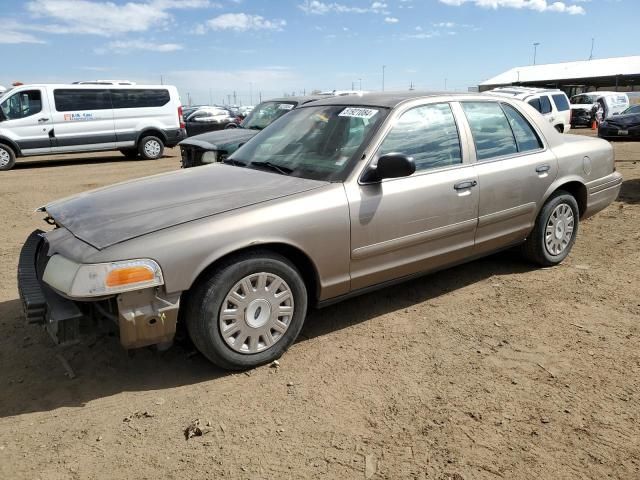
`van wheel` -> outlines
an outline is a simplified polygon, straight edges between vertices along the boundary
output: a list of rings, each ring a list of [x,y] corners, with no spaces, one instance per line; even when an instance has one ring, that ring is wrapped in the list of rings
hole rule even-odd
[[[186,322],[189,334],[196,348],[212,362],[225,369],[238,370],[252,368],[272,361],[280,357],[296,339],[303,325],[307,308],[307,290],[300,274],[295,266],[283,256],[266,251],[256,251],[232,258],[222,264],[206,278],[197,284],[189,296],[186,312]]]
[[[162,157],[164,149],[164,145],[161,139],[157,137],[153,136],[149,136],[142,138],[139,144],[138,151],[141,157],[148,160],[154,160]]]
[[[138,157],[138,150],[134,148],[131,148],[127,149],[120,149],[120,152],[127,158],[134,159]]]
[[[0,143],[0,171],[9,170],[13,168],[16,162],[15,152],[9,147]]]
[[[558,190],[545,203],[539,214],[534,227],[528,238],[522,246],[522,254],[529,260],[542,266],[554,266],[560,263],[566,258],[575,242],[578,230],[579,218],[579,207],[574,197],[566,191]]]

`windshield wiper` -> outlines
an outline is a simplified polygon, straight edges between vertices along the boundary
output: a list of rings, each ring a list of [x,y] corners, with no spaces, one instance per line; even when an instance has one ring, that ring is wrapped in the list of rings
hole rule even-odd
[[[265,127],[255,126],[251,126],[249,127],[242,127],[245,128],[255,130],[259,130],[259,131],[263,129]]]
[[[283,166],[279,165],[269,162],[254,161],[249,164],[249,166],[266,167],[272,170],[284,175],[288,175],[292,173],[293,169]]]
[[[222,163],[227,164],[233,165],[235,166],[246,167],[247,165],[246,163],[238,160],[226,158]]]

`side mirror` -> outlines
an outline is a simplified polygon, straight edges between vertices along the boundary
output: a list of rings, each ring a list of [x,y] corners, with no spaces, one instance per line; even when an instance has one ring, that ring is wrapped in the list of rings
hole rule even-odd
[[[364,174],[362,178],[362,182],[377,182],[387,178],[397,178],[410,176],[416,171],[416,167],[413,158],[401,153],[390,153],[380,157],[375,166],[370,166]]]

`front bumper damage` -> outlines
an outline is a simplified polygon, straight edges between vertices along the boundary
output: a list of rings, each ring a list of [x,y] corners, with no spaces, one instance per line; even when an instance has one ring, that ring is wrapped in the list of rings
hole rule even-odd
[[[168,295],[162,287],[148,288],[95,299],[76,299],[68,298],[42,281],[43,275],[50,257],[45,232],[36,229],[27,239],[20,253],[18,269],[18,287],[25,317],[28,323],[43,325],[57,344],[69,344],[77,341],[81,332],[105,320],[112,322],[117,326],[120,333],[120,342],[124,348],[129,349],[158,344],[166,345],[174,340],[179,309],[180,293]]]

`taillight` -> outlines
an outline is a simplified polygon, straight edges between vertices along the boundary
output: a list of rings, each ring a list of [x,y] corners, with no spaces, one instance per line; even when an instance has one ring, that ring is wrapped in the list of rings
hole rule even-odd
[[[186,125],[183,116],[183,110],[182,106],[179,106],[178,109],[178,113],[180,128],[182,129],[186,128]]]

